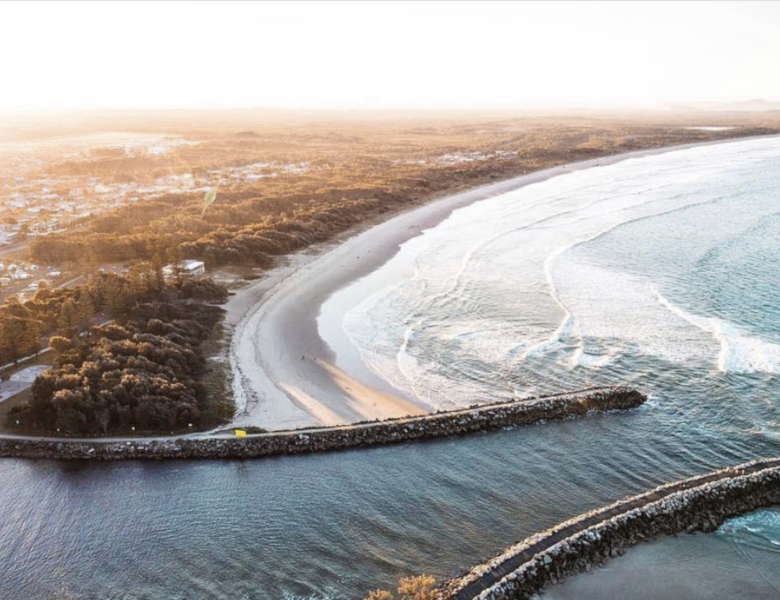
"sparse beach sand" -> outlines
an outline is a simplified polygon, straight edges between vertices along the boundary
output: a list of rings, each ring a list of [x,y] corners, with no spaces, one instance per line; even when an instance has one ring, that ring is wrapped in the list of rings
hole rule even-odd
[[[337,290],[363,277],[389,260],[403,243],[444,220],[455,210],[475,202],[568,172],[703,144],[689,144],[616,155],[553,167],[434,200],[378,223],[368,223],[360,231],[287,258],[285,263],[269,271],[258,281],[238,290],[227,304],[227,322],[234,332],[229,352],[237,411],[233,426],[256,426],[272,430],[321,425],[330,425],[428,412],[433,408],[418,399],[408,397],[365,369],[358,375],[336,367],[334,352],[321,337],[317,321],[323,303]],[[334,323],[340,323],[344,313],[334,309],[326,318]]]

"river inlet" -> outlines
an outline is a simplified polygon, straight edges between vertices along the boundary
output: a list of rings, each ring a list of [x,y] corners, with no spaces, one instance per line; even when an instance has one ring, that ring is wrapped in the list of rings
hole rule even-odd
[[[651,392],[651,400],[638,410],[455,439],[330,454],[248,461],[81,464],[16,460],[0,461],[0,599],[73,598],[170,599],[359,599],[370,587],[391,587],[399,576],[423,572],[448,577],[526,536],[582,512],[669,481],[779,452],[780,389],[774,354],[779,338],[780,240],[780,141],[768,138],[675,151],[565,175],[474,204],[412,240],[396,255],[391,288],[366,286],[368,297],[357,299],[342,326],[372,376],[436,405],[621,382]],[[670,561],[695,554],[714,569],[689,568],[684,585],[707,589],[720,558],[697,551],[650,545],[634,550],[592,577],[608,576],[634,553],[661,547]],[[760,583],[761,575],[748,564],[720,573],[731,585]],[[744,549],[754,541],[750,522],[735,520],[727,544]],[[780,571],[770,543],[745,555],[754,563]],[[673,578],[656,577],[655,598],[676,597]],[[365,334],[364,319],[373,319],[379,336],[371,342]],[[779,529],[769,521],[764,534],[776,540]],[[672,540],[719,540],[717,534]],[[564,586],[555,594],[579,593]]]

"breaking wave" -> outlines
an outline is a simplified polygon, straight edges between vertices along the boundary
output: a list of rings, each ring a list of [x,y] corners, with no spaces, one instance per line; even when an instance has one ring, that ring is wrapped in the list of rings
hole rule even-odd
[[[779,284],[780,226],[775,190],[780,186],[780,142],[772,138],[675,151],[566,174],[482,201],[454,212],[449,219],[407,243],[380,271],[391,269],[399,273],[391,287],[383,283],[344,317],[344,330],[368,367],[400,391],[438,408],[622,380],[670,367],[717,374],[776,375],[780,372],[780,307],[768,301]],[[376,273],[377,282],[388,282],[387,274]]]

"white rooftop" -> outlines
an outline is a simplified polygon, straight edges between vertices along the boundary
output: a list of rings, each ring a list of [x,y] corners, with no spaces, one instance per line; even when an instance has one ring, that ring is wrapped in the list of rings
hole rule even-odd
[[[195,260],[191,259],[189,260],[185,260],[181,262],[181,268],[188,271],[196,270],[204,267],[205,265],[203,261]]]

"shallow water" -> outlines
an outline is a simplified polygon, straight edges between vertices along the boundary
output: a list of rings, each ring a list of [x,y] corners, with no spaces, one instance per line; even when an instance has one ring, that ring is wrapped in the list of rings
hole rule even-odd
[[[542,597],[546,600],[601,600],[605,598],[619,598],[623,600],[643,600],[649,598],[656,600],[704,600],[716,598],[738,598],[742,600],[760,600],[780,598],[780,513],[776,510],[762,510],[730,521],[713,534],[699,534],[668,538],[635,548],[620,560],[613,561],[604,568],[567,580],[562,584],[549,589]]]
[[[711,146],[654,156],[567,175],[473,205],[406,245],[386,269],[394,269],[394,285],[381,284],[349,315],[344,325],[372,369],[395,385],[441,405],[625,381],[653,393],[649,403],[637,410],[447,440],[324,455],[251,461],[85,464],[0,460],[0,599],[359,598],[370,586],[389,586],[401,575],[423,572],[446,577],[559,520],[661,483],[754,458],[780,454],[777,350],[780,338],[777,292],[780,287],[780,140],[770,139]],[[593,588],[553,588],[557,598],[612,597],[609,586],[653,579],[651,575],[695,558],[712,569],[689,568],[678,580],[705,591],[723,556],[713,550],[718,543],[741,549],[766,571],[780,573],[780,561],[772,543],[755,543],[755,522],[736,520],[721,535],[680,537],[641,547],[597,573],[570,582],[599,578]],[[762,575],[744,567],[721,573],[723,585],[754,584]],[[678,598],[669,578],[656,576],[649,598]],[[632,556],[661,556],[644,575],[631,567]],[[761,525],[764,538],[780,540],[780,523],[771,519]]]
[[[780,144],[775,138],[689,149],[641,158],[557,177],[457,211],[445,222],[406,244],[393,260],[366,279],[383,283],[346,315],[343,326],[370,368],[398,388],[442,408],[471,403],[475,400],[556,391],[636,377],[650,389],[656,389],[658,373],[666,373],[673,382],[706,375],[708,384],[772,385],[780,369],[780,308],[776,302],[780,268]],[[388,270],[396,275],[395,285],[386,285]]]

